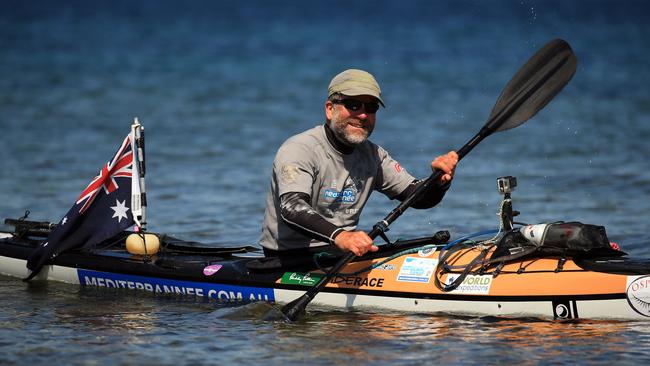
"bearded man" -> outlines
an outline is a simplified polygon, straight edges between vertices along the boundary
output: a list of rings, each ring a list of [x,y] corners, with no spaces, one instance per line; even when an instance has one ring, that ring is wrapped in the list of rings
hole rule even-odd
[[[335,76],[330,82],[325,107],[326,122],[286,140],[279,149],[273,163],[273,172],[267,199],[260,243],[266,256],[291,257],[306,253],[311,248],[332,245],[343,251],[349,251],[358,256],[379,250],[367,233],[356,230],[360,215],[372,191],[379,191],[391,199],[404,200],[423,182],[414,178],[382,148],[368,140],[375,126],[377,112],[384,103],[378,83],[370,73],[356,69],[348,69]],[[433,207],[441,201],[451,182],[458,159],[456,152],[451,151],[434,159],[431,163],[432,170],[440,170],[444,173],[438,181],[411,206],[422,209]]]

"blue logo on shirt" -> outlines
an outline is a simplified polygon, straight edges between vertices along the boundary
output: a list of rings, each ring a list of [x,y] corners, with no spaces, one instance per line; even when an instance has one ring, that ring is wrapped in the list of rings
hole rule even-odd
[[[323,194],[324,200],[328,202],[337,202],[350,204],[356,202],[356,192],[348,188],[341,192],[331,189],[326,189]]]

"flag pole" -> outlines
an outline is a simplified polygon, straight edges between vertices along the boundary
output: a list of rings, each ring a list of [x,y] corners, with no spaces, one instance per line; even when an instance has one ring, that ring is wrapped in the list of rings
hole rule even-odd
[[[132,133],[132,150],[135,156],[133,167],[132,182],[132,210],[133,218],[139,230],[146,231],[146,207],[145,174],[145,155],[144,132],[144,128],[139,122],[136,116],[131,127]]]

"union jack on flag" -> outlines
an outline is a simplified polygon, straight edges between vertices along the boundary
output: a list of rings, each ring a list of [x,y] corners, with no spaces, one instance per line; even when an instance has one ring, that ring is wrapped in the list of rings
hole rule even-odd
[[[102,187],[107,195],[113,192],[119,188],[116,177],[132,177],[132,172],[133,154],[131,144],[131,135],[127,135],[113,159],[104,166],[99,173],[84,190],[77,199],[76,204],[84,203],[79,210],[79,214],[83,214],[96,198]]]
[[[142,128],[137,121],[132,127],[131,133],[125,138],[112,159],[103,166],[99,173],[88,185],[79,196],[72,207],[48,236],[47,240],[40,244],[29,256],[26,267],[32,271],[27,280],[35,276],[45,264],[53,259],[62,252],[76,248],[90,248],[96,244],[111,238],[133,225],[136,221],[133,211],[140,209],[133,206],[132,193],[139,195],[144,182],[144,175],[140,176],[138,166],[134,167],[135,153],[139,158],[144,155],[144,145],[135,147],[136,132],[141,134]]]

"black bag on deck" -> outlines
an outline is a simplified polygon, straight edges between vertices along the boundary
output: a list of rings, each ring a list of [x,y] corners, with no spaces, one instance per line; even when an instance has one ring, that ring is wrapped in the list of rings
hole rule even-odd
[[[542,257],[582,258],[605,257],[616,257],[626,255],[626,253],[612,248],[604,227],[576,222],[560,222],[549,224],[530,225],[515,229],[505,234],[500,240],[490,259],[491,262],[497,261],[504,262],[525,257],[544,258]]]

